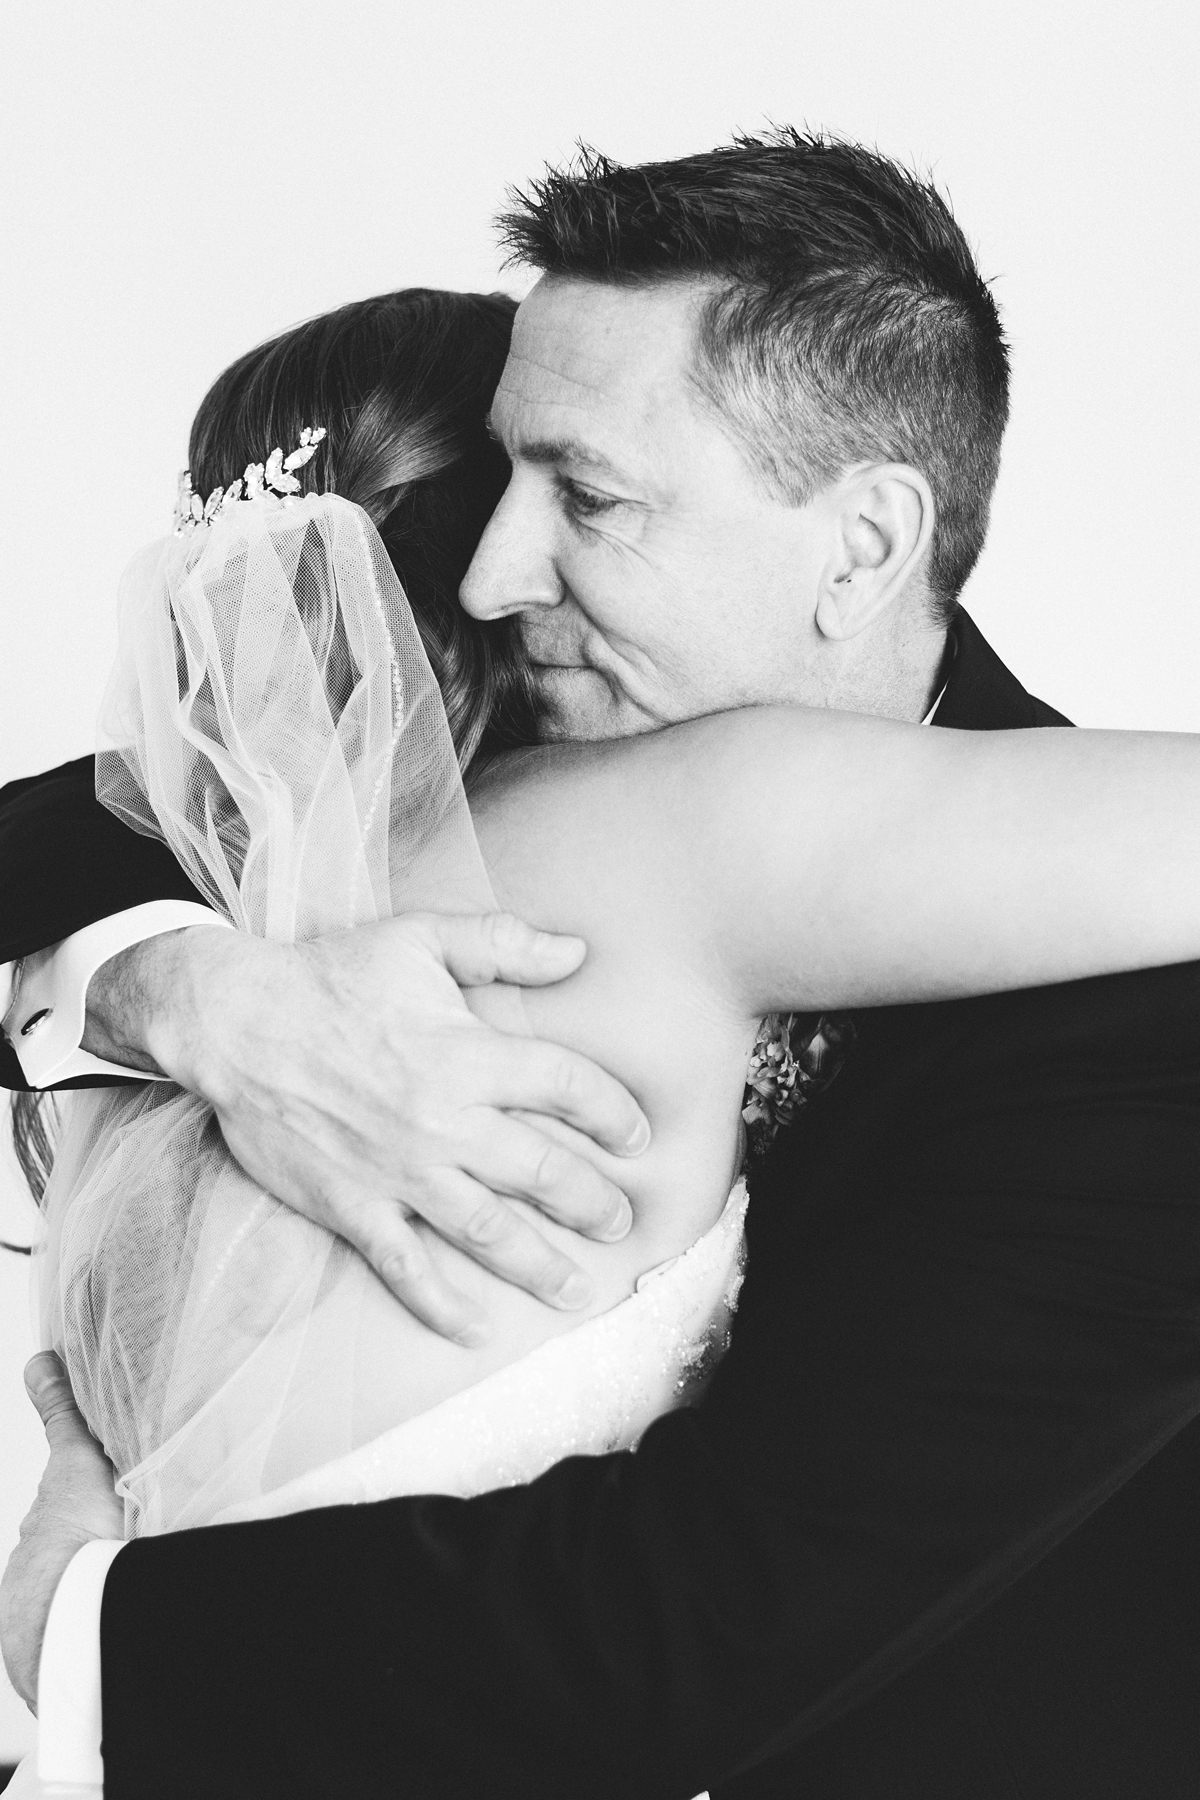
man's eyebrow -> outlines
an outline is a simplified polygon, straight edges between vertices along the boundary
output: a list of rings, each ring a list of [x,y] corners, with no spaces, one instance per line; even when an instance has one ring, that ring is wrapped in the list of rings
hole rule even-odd
[[[544,465],[556,465],[566,463],[588,469],[594,473],[629,480],[630,472],[619,468],[617,464],[580,440],[569,436],[520,441],[516,446],[506,445],[495,427],[491,411],[485,418],[485,426],[489,437],[506,449],[510,457],[519,457],[522,461]]]

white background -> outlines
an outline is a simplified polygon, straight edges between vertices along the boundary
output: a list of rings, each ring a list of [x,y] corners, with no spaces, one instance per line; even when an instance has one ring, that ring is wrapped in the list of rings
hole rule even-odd
[[[85,752],[112,647],[115,582],[131,551],[166,530],[192,413],[208,382],[241,350],[291,322],[351,298],[408,284],[524,291],[525,280],[500,271],[489,222],[508,183],[528,178],[583,137],[624,161],[663,158],[710,146],[771,119],[830,128],[933,170],[966,227],[1007,319],[1015,357],[1014,407],[989,546],[966,599],[986,633],[1027,685],[1083,723],[1200,730],[1200,613],[1193,553],[1197,523],[1197,32],[1190,4],[952,4],[935,0],[735,0],[720,8],[652,0],[283,4],[9,0],[2,12],[3,381],[0,406],[0,782]],[[38,1430],[19,1383],[29,1336],[26,1260],[0,1256],[0,1557],[6,1555],[43,1461]],[[31,1222],[14,1171],[0,1162],[0,1235],[22,1236]],[[23,1747],[26,1716],[12,1695],[0,1691],[0,1760]]]

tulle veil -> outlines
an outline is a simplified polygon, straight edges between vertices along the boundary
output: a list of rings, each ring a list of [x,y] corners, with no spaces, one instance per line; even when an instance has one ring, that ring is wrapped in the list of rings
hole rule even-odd
[[[143,551],[123,579],[119,657],[102,709],[96,779],[99,798],[136,830],[167,842],[202,895],[238,928],[288,942],[429,906],[443,912],[493,910],[496,902],[479,852],[440,693],[400,582],[366,513],[334,494],[281,501],[268,495],[223,509],[212,521]],[[205,1523],[359,1447],[354,1405],[357,1318],[384,1290],[346,1244],[261,1192],[229,1157],[209,1106],[171,1083],[71,1094],[46,1199],[39,1290],[43,1341],[62,1355],[83,1412],[117,1468],[130,1535]]]

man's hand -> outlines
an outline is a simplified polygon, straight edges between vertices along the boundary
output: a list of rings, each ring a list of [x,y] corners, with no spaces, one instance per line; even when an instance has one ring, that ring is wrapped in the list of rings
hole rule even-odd
[[[561,1046],[495,1031],[471,1014],[459,989],[501,981],[529,987],[556,982],[576,970],[586,951],[582,942],[535,931],[509,915],[459,917],[413,914],[294,947],[239,933],[186,928],[142,943],[105,963],[89,985],[85,1048],[109,1059],[163,1072],[212,1103],[231,1153],[261,1187],[351,1241],[400,1300],[435,1330],[469,1344],[479,1341],[483,1321],[476,1307],[441,1277],[405,1216],[415,1214],[496,1274],[560,1308],[582,1307],[590,1293],[587,1277],[497,1195],[524,1197],[562,1224],[608,1242],[625,1235],[632,1218],[625,1195],[584,1158],[512,1113],[537,1113],[567,1122],[615,1154],[637,1155],[649,1143],[649,1125],[626,1089],[589,1060]]]
[[[35,1712],[41,1649],[50,1608],[58,1583],[75,1553],[91,1539],[124,1537],[123,1508],[114,1491],[114,1471],[77,1409],[64,1367],[52,1352],[42,1352],[31,1360],[25,1371],[26,1386],[45,1426],[51,1453],[32,1507],[20,1528],[20,1539],[0,1582],[0,1637],[5,1665],[15,1690]]]

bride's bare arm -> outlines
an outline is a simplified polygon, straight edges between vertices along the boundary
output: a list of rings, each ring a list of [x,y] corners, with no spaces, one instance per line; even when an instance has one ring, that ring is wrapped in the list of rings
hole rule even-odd
[[[1200,736],[1058,729],[974,733],[927,729],[854,715],[780,708],[721,714],[632,741],[551,753],[528,786],[534,832],[553,831],[557,868],[571,863],[575,901],[595,917],[602,907],[625,913],[625,929],[683,944],[728,973],[732,997],[749,1011],[939,999],[1200,958]]]

